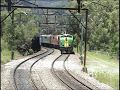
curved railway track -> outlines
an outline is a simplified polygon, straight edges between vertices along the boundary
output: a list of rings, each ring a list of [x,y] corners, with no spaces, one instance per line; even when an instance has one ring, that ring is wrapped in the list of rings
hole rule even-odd
[[[16,73],[19,67],[20,67],[28,61],[29,61],[36,58],[36,60],[34,60],[34,61],[30,66],[30,67],[26,69],[29,69],[30,74],[30,78],[32,82],[33,87],[34,85],[34,90],[38,90],[37,86],[36,86],[31,74],[32,73],[31,69],[32,70],[33,65],[39,61],[41,59],[53,53],[55,51],[52,49],[46,49],[48,50],[44,52],[39,54],[40,55],[36,55],[30,58],[25,60],[17,65],[15,69],[14,70],[13,76],[14,82],[14,84],[15,90],[19,90],[17,84],[17,79],[16,81],[17,77],[16,79]],[[27,67],[27,66],[26,65],[26,67]]]
[[[76,78],[75,79],[74,75],[71,74],[67,69],[65,63],[68,59],[66,59],[65,61],[64,59],[63,66],[67,74],[69,74],[73,79],[82,84],[88,88],[90,89],[88,90],[93,90],[93,89],[83,83]],[[97,90],[101,90],[99,88],[94,85],[93,85]],[[84,78],[81,79],[86,80]],[[89,83],[90,85],[90,82],[88,82]],[[91,85],[92,85],[93,84],[91,84]]]
[[[30,70],[30,74],[31,80],[36,88],[38,90],[36,85],[35,84],[35,83],[31,75],[32,73],[32,69],[35,64],[41,59],[53,53],[54,52],[53,48],[52,51],[46,55],[45,55],[37,60],[31,65]],[[43,82],[44,88],[45,86]]]
[[[58,79],[69,89],[72,90],[93,90],[93,89],[87,86],[83,83],[78,80],[68,72],[65,66],[65,63],[68,58],[70,55],[71,54],[65,55],[61,54],[63,55],[61,55],[54,60],[52,64],[51,70],[52,72],[56,77]],[[63,70],[55,70],[54,66],[57,61],[62,61],[63,62],[62,65]]]

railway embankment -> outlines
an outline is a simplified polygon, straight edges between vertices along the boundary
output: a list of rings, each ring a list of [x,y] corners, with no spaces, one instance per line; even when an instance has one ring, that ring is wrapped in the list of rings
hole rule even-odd
[[[53,61],[61,54],[60,51],[55,49],[53,53],[41,59],[36,63],[34,65],[32,68],[32,74],[31,72],[32,79],[35,85],[38,89],[45,90],[45,89],[52,90],[56,90],[61,89],[68,90],[68,89],[64,83],[63,83],[58,79],[56,77],[52,71],[52,69],[51,71]],[[109,86],[105,84],[101,83],[92,77],[91,77],[87,74],[83,72],[82,71],[82,65],[80,63],[79,57],[75,54],[71,54],[66,61],[65,64],[66,69],[68,70],[71,75],[72,75],[81,82],[88,86],[94,90],[111,90],[113,89]],[[13,75],[14,70],[16,66],[25,60],[29,58],[39,54],[39,53],[44,51],[44,50],[39,52],[32,55],[28,56],[22,59],[16,60],[14,60],[8,63],[3,66],[3,71],[1,73],[2,77],[1,78],[1,90],[15,90],[14,86]],[[60,71],[64,72],[64,67],[62,67],[63,61],[62,59],[56,62],[54,67],[56,72],[59,72],[57,73],[58,75]],[[19,79],[19,77],[16,77],[20,80],[17,82],[20,82],[26,81],[27,78],[23,77],[27,75],[23,75],[26,73],[21,73],[22,79]],[[23,68],[25,69],[21,69],[21,71],[23,70],[27,72],[26,70],[29,70],[26,68],[27,69]],[[67,78],[62,74],[64,77],[61,78]],[[23,88],[21,83],[21,88]],[[23,65],[25,66],[26,65],[27,67],[27,64]],[[66,77],[71,77],[69,76],[68,76]],[[27,89],[27,84],[26,86]],[[60,76],[59,74],[58,76]],[[28,84],[30,83],[26,83]],[[31,86],[33,86],[32,84]],[[29,66],[29,63],[28,64]]]
[[[97,51],[93,51],[95,52],[87,52],[87,57],[86,64],[88,71],[88,72],[91,76],[95,78],[102,83],[104,83],[110,86],[115,90],[119,90],[119,61],[115,58],[110,58],[113,56],[106,55],[106,54],[105,52],[101,53]],[[80,54],[76,53],[78,56],[79,58],[80,56]]]
[[[18,65],[22,62],[30,58],[40,54],[41,53],[46,51],[47,50],[43,49],[39,52],[35,53],[32,55],[27,56],[23,58],[17,60],[13,60],[5,64],[1,65],[1,90],[15,90],[14,86],[14,82],[13,77],[14,70],[16,67]]]
[[[78,80],[88,86],[94,90],[112,90],[114,89],[106,84],[100,82],[93,77],[89,76],[91,75],[82,71],[83,65],[81,65],[81,59],[80,61],[79,56],[76,52],[75,55],[71,55],[68,59],[65,64],[67,69],[72,76],[73,76]]]

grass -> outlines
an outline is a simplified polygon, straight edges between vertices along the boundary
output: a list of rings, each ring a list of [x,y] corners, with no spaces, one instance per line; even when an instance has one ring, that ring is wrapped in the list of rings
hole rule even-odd
[[[1,53],[1,63],[4,64],[11,61],[11,51],[10,51],[7,49],[3,49]],[[14,58],[16,59],[21,56],[19,53],[20,52],[15,51],[15,55],[14,53],[15,57]]]
[[[104,72],[94,72],[94,77],[101,82],[102,82],[114,88],[114,90],[119,90],[119,74],[116,74]],[[101,78],[101,76],[102,76],[102,77]]]
[[[109,56],[109,55],[104,52],[104,53],[99,52],[101,51],[87,51],[87,64],[88,72],[91,72],[92,73],[94,78],[95,78],[102,83],[104,83],[110,86],[115,90],[119,90],[119,70],[118,72],[119,68],[119,60],[118,60],[114,57]],[[74,51],[77,52],[77,50],[78,49],[74,48]]]
[[[118,60],[114,57],[107,55],[103,53],[101,53],[97,51],[91,51],[93,52],[88,51],[87,54],[89,58],[96,59],[98,60],[99,58],[99,61],[106,61],[106,62],[111,64],[115,66],[117,65],[118,67],[119,60]]]

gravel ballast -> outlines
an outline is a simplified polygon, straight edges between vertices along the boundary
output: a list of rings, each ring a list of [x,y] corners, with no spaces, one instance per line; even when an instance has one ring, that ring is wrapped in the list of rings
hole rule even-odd
[[[44,58],[37,63],[36,64],[33,68],[33,71],[38,73],[39,75],[39,77],[36,78],[39,78],[40,77],[42,82],[42,84],[43,82],[46,89],[47,87],[47,90],[67,90],[65,86],[62,84],[61,85],[61,81],[60,83],[52,73],[51,71],[51,67],[52,63],[54,60],[55,59],[60,55],[60,51],[59,50],[55,50],[54,53]]]
[[[18,60],[13,60],[10,62],[3,65],[2,64],[1,73],[1,90],[15,90],[14,86],[13,75],[15,67],[20,63],[29,58],[44,52],[46,51],[46,49],[42,49],[42,50],[36,53],[35,53],[32,55],[27,56]]]
[[[53,53],[46,57],[42,59],[41,59],[33,66],[32,71],[32,77],[33,81],[39,90],[68,90],[68,88],[55,77],[51,70],[52,64],[55,59],[60,55],[60,51],[55,49]],[[73,76],[86,85],[90,86],[94,90],[99,90],[97,89],[104,90],[114,90],[111,87],[105,84],[101,83],[94,78],[89,76],[89,74],[83,72],[82,70],[83,66],[80,64],[80,60],[78,56],[73,54],[72,53],[68,59],[65,64],[67,69]],[[27,59],[44,51],[45,51],[44,48],[43,50],[33,55],[28,56],[22,59],[17,60],[13,60],[10,62],[2,66],[1,77],[1,90],[15,90],[14,86],[13,77],[13,73],[16,66],[20,63],[26,59]],[[17,84],[21,85],[20,86],[19,90],[35,90],[35,88],[30,79],[29,71],[30,70],[26,68],[28,67],[33,63],[34,59],[22,65],[23,66],[19,68],[17,72],[20,74],[16,75],[18,79],[19,84],[18,82]],[[54,68],[59,71],[62,71],[63,69],[63,67],[61,67],[63,63],[63,61],[61,60],[56,62]],[[23,81],[25,82],[20,82]],[[26,78],[27,77],[29,78]]]
[[[92,88],[94,89],[92,90],[99,90],[97,89],[104,90],[113,90],[113,88],[103,83],[100,83],[99,81],[92,77],[90,77],[90,75],[82,71],[83,66],[81,65],[79,64],[81,64],[80,61],[79,57],[76,55],[70,55],[70,56],[66,62],[65,64],[67,69],[69,72],[71,74],[77,79],[86,85]]]

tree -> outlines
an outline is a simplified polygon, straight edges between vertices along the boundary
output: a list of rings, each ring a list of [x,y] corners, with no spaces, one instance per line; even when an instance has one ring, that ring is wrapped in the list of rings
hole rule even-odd
[[[4,40],[4,41],[8,43],[8,47],[11,51],[11,48],[14,48],[15,50],[19,47],[20,47],[25,44],[28,43],[30,44],[31,41],[34,36],[35,35],[39,32],[39,28],[37,24],[36,23],[35,19],[34,18],[39,16],[33,16],[28,13],[28,15],[26,15],[22,12],[26,12],[21,10],[22,9],[18,9],[18,10],[14,12],[14,25],[12,25],[11,20],[11,18],[9,17],[5,20],[3,24],[2,31],[3,36],[2,36]],[[2,17],[4,18],[7,14],[7,12],[6,11],[2,11]],[[14,28],[14,33],[13,30],[13,26]]]

